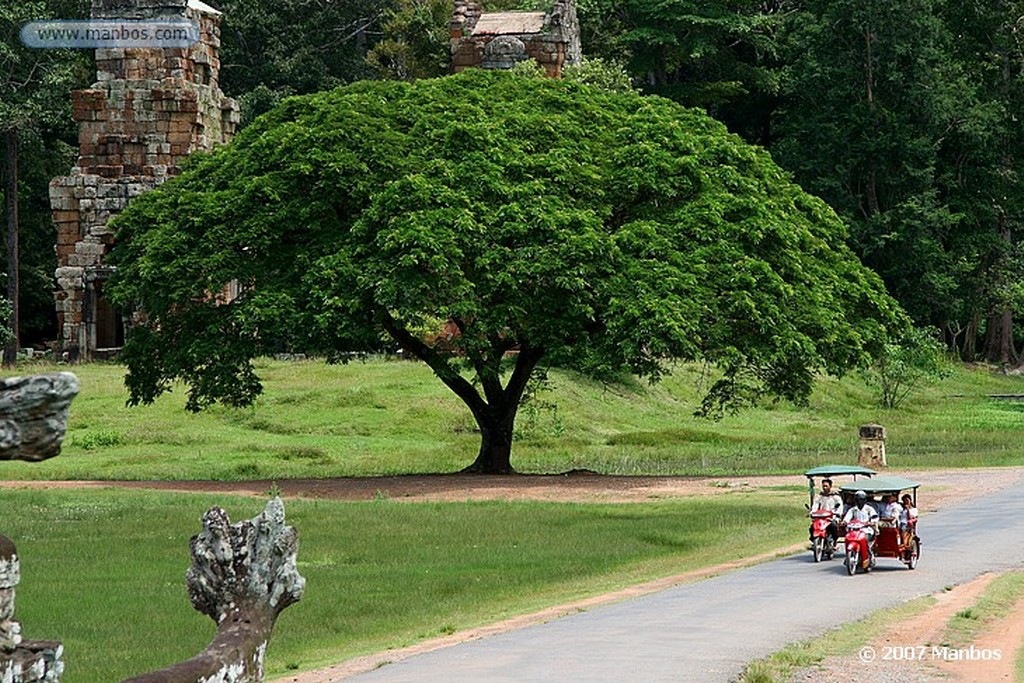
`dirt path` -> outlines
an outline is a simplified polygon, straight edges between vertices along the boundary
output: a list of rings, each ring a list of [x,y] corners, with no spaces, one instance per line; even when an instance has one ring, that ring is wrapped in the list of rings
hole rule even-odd
[[[792,683],[829,683],[840,680],[856,683],[874,683],[881,681],[896,683],[929,683],[936,680],[945,683],[989,683],[999,681],[1013,681],[1016,653],[1024,641],[1024,601],[1019,602],[1011,613],[990,625],[971,645],[980,653],[999,653],[997,657],[956,660],[947,654],[942,638],[948,623],[956,614],[974,606],[998,574],[986,573],[971,581],[935,595],[936,603],[921,614],[894,624],[887,632],[868,643],[862,651],[870,652],[874,658],[866,662],[861,653],[856,655],[828,657],[814,667],[797,672],[791,679]],[[950,649],[958,652],[970,649],[970,645],[958,644]]]
[[[532,475],[498,476],[453,474],[355,478],[266,480],[236,482],[206,481],[0,481],[0,488],[49,488],[68,487],[91,488],[117,487],[264,496],[273,489],[286,498],[312,498],[342,500],[372,500],[382,496],[394,501],[413,502],[431,501],[528,500],[563,502],[638,502],[694,496],[716,496],[755,491],[777,491],[779,487],[803,486],[806,480],[798,475],[738,477],[608,476],[584,472],[574,472],[561,475]],[[890,470],[885,473],[909,477],[922,483],[920,506],[922,512],[934,511],[955,502],[991,493],[1024,480],[1024,467],[959,470]]]

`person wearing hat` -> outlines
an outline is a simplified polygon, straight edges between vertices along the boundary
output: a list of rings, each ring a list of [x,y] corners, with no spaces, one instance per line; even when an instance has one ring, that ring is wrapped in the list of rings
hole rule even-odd
[[[873,542],[878,523],[879,516],[877,510],[871,505],[867,505],[867,495],[865,491],[859,490],[854,494],[854,505],[847,510],[843,520],[844,524],[848,524],[853,521],[861,522],[865,524],[864,530],[868,538],[868,544],[869,552],[872,548]]]

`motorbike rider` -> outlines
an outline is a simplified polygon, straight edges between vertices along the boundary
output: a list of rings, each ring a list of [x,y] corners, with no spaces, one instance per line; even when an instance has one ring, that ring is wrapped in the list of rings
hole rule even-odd
[[[873,552],[872,548],[874,538],[877,528],[879,516],[877,510],[871,505],[867,505],[867,495],[865,491],[859,490],[854,494],[854,505],[847,510],[843,519],[844,525],[854,521],[865,523],[864,531],[867,536],[869,552]]]
[[[838,529],[836,521],[843,516],[844,506],[841,496],[832,489],[832,480],[828,478],[823,478],[821,485],[821,492],[816,496],[810,512],[827,511],[832,513],[833,517],[827,528],[827,532],[834,548],[838,538]]]

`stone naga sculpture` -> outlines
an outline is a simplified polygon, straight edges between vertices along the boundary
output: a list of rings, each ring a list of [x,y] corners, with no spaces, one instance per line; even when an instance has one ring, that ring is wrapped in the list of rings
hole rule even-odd
[[[7,683],[57,683],[64,667],[62,660],[62,645],[56,641],[22,640],[20,624],[14,619],[15,603],[15,588],[20,579],[20,564],[15,546],[8,538],[0,535],[0,681]]]
[[[215,637],[205,650],[191,659],[159,671],[129,679],[123,683],[261,683],[264,675],[264,657],[273,626],[281,611],[301,598],[306,582],[296,568],[297,535],[294,528],[285,525],[284,505],[279,498],[273,498],[261,514],[250,520],[232,524],[223,508],[213,507],[203,516],[204,530],[191,540],[192,566],[185,572],[189,596],[195,609],[213,618],[218,627]]]
[[[66,429],[69,407],[72,400],[79,392],[79,384],[76,376],[68,371],[22,377],[13,377],[0,380],[0,460],[18,459],[32,461],[41,461],[58,455]]]
[[[75,374],[63,372],[22,377],[13,377],[0,380],[0,460],[16,459],[38,461],[58,455],[66,429],[70,403],[80,390]],[[20,580],[20,563],[14,542],[0,535],[0,680],[4,683],[57,683],[63,670],[62,645],[57,641],[22,640],[20,624],[14,619],[15,605],[15,588]]]

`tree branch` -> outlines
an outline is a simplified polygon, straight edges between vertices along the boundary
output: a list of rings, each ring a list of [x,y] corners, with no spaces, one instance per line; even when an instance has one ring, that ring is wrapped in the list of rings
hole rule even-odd
[[[448,363],[448,360],[434,349],[413,335],[406,329],[387,311],[382,311],[381,316],[381,323],[386,332],[404,349],[426,363],[434,371],[435,375],[465,403],[476,416],[486,410],[486,405],[476,388]]]

